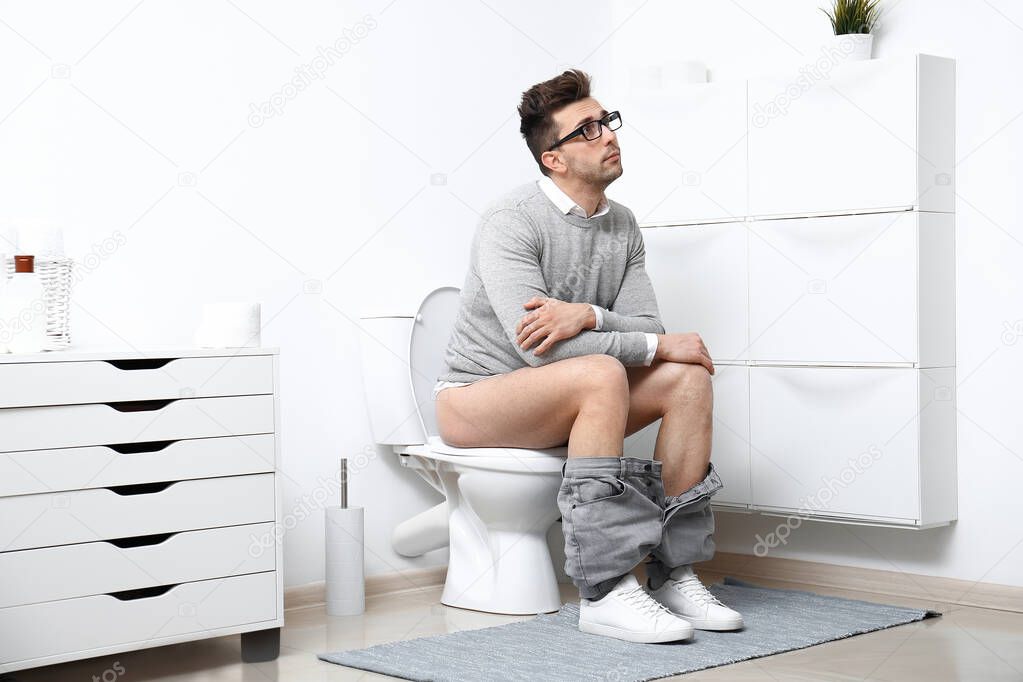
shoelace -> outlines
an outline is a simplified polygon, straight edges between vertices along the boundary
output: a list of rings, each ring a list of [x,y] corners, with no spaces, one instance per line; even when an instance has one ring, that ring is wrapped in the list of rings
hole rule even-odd
[[[695,574],[688,575],[681,579],[674,582],[673,587],[684,594],[687,598],[701,605],[717,605],[724,606],[719,600],[710,593]]]
[[[664,606],[645,591],[641,585],[625,592],[619,593],[619,596],[627,603],[636,607],[642,613],[656,616],[662,613],[666,613],[672,615],[671,611]]]

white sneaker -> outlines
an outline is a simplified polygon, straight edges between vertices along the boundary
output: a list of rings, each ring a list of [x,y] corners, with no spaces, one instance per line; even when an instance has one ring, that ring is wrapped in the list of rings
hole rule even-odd
[[[598,601],[592,602],[587,599],[580,599],[579,629],[583,632],[607,636],[638,643],[658,643],[687,639],[692,636],[693,628],[689,622],[678,617],[650,596],[632,574],[626,574],[607,595]]]
[[[741,614],[725,606],[707,590],[692,569],[691,565],[685,565],[676,568],[671,572],[670,576],[660,588],[648,591],[657,601],[668,608],[672,612],[688,621],[697,629],[718,631],[735,630],[743,627],[743,620]]]

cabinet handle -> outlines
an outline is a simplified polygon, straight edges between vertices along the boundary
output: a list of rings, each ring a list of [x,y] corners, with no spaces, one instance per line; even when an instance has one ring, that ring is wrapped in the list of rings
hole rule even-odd
[[[164,399],[160,400],[148,400],[126,401],[103,403],[117,411],[124,412],[153,411],[161,409],[177,399]]]
[[[121,454],[131,454],[161,451],[178,440],[165,440],[163,441],[153,441],[133,443],[112,444],[105,446],[116,451]]]
[[[178,482],[176,481],[167,481],[163,482],[159,482],[106,487],[107,489],[119,495],[126,496],[159,493]]]
[[[104,541],[119,548],[131,548],[145,546],[151,546],[161,544],[178,533],[175,532],[137,536],[107,540]]]
[[[122,601],[128,601],[149,598],[163,595],[179,584],[166,585],[143,588],[132,589],[109,593],[106,594]]]
[[[143,359],[106,360],[104,361],[119,369],[124,370],[134,370],[157,369],[163,367],[177,358],[145,358]]]

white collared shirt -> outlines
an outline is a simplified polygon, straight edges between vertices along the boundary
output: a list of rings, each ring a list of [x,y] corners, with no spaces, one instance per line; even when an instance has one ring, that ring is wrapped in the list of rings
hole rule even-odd
[[[543,176],[537,181],[539,186],[563,214],[571,213],[586,219],[599,217],[609,212],[609,203],[606,197],[602,197],[593,216],[587,216],[585,210],[568,195],[548,176]]]
[[[568,195],[548,176],[542,176],[537,182],[538,186],[562,213],[566,215],[570,213],[585,219],[597,218],[608,213],[610,209],[609,202],[606,197],[602,197],[593,216],[587,216],[585,210]],[[644,361],[645,366],[651,365],[655,355],[658,343],[656,334],[646,332],[647,348],[647,354]],[[595,314],[596,324],[593,331],[598,331],[602,330],[603,320],[602,310],[598,305],[590,304]]]

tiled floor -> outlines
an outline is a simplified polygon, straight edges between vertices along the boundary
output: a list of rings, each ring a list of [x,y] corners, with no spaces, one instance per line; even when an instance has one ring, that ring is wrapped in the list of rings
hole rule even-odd
[[[394,679],[318,661],[315,653],[501,624],[530,617],[508,617],[449,608],[439,604],[440,588],[368,599],[365,615],[328,618],[322,607],[287,612],[280,659],[265,664],[240,664],[239,638],[235,636],[143,650],[14,673],[9,677],[18,682],[59,682],[75,680],[132,681],[229,681],[262,682],[280,680],[310,681]],[[827,680],[873,680],[891,682],[973,680],[987,682],[1023,680],[1023,614],[895,598],[889,596],[755,580],[760,584],[939,610],[944,616],[799,650],[668,679],[692,681],[725,680],[738,682],[760,680],[783,682]],[[578,599],[573,587],[562,585],[563,601]],[[700,575],[707,584],[721,580],[721,576],[707,573]]]

